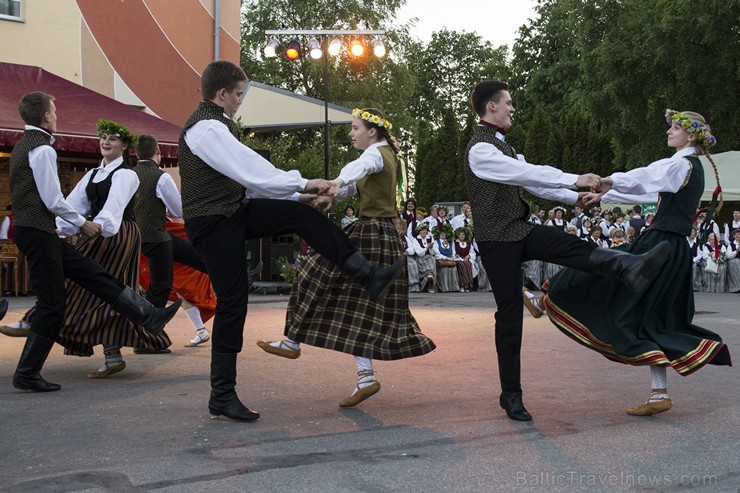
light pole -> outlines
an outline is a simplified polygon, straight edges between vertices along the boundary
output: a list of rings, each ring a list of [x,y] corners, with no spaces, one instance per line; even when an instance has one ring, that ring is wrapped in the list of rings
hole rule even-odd
[[[273,36],[265,47],[264,53],[266,57],[276,56],[278,43],[274,36],[310,36],[313,40],[320,39],[320,50],[315,46],[311,48],[312,44],[309,40],[310,57],[314,59],[323,58],[323,90],[324,112],[324,178],[329,180],[330,142],[330,131],[331,123],[328,112],[328,54],[333,49],[341,49],[341,41],[334,36],[351,36],[358,39],[368,36],[376,37],[374,45],[374,54],[378,57],[385,56],[385,47],[379,37],[385,34],[385,30],[265,30],[265,36]],[[294,61],[300,58],[301,54],[299,48],[296,52],[286,53],[286,57],[290,60]],[[295,40],[291,40],[287,48],[301,46]],[[333,56],[337,55],[340,51],[336,51]],[[364,56],[364,51],[362,54],[353,56]],[[330,37],[334,37],[330,42]]]

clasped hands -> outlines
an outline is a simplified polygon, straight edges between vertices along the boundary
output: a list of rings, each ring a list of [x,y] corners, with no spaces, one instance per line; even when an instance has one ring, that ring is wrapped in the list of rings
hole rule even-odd
[[[300,195],[299,202],[309,205],[322,212],[328,211],[331,207],[333,198],[337,196],[342,185],[342,181],[337,178],[336,180],[314,179],[308,180],[303,192]]]
[[[598,175],[591,173],[587,173],[579,176],[575,184],[577,188],[587,188],[589,191],[578,192],[578,200],[574,205],[583,208],[599,201],[608,190],[611,189],[613,183],[611,178],[607,177],[603,178]]]

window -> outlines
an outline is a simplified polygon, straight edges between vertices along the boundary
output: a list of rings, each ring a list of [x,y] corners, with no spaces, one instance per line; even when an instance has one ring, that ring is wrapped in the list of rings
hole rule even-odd
[[[0,0],[0,19],[18,20],[22,19],[21,13],[22,7],[22,0]]]

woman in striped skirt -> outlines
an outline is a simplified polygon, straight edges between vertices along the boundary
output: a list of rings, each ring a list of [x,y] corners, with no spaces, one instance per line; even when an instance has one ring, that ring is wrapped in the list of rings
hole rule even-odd
[[[139,279],[140,231],[133,218],[133,200],[139,184],[138,177],[129,165],[129,147],[136,144],[136,137],[124,127],[114,122],[101,119],[97,127],[100,139],[101,165],[85,174],[67,198],[67,202],[79,212],[101,226],[102,234],[92,237],[80,236],[75,248],[98,263],[111,274],[133,290],[138,291]],[[120,351],[121,346],[161,350],[172,344],[164,331],[157,337],[131,322],[98,297],[67,279],[65,283],[66,305],[63,325],[56,342],[65,347],[65,355],[91,356],[95,345],[103,345],[105,361],[99,369],[88,374],[88,378],[103,378],[123,370],[126,366]],[[73,236],[78,232],[75,226],[57,218],[57,228],[62,236]],[[33,307],[23,318],[29,324],[34,311]]]
[[[258,345],[268,353],[293,359],[300,357],[300,342],[354,355],[358,377],[354,393],[340,402],[339,407],[352,407],[378,392],[381,387],[373,371],[372,359],[393,360],[426,354],[435,348],[435,344],[421,332],[408,307],[408,277],[405,271],[391,284],[383,301],[373,301],[362,287],[345,277],[338,268],[314,252],[298,268],[287,310],[284,341],[258,341]],[[331,194],[340,199],[359,193],[359,220],[349,225],[346,231],[351,241],[368,260],[379,265],[390,265],[403,254],[406,248],[395,226],[397,185],[401,170],[396,155],[398,148],[389,131],[392,126],[377,109],[354,109],[350,137],[355,147],[363,152],[359,158],[345,166],[333,183]]]

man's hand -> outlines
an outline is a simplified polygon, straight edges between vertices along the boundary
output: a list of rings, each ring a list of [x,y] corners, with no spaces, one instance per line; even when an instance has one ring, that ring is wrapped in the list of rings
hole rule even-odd
[[[329,181],[322,179],[312,179],[307,182],[303,193],[316,194],[320,195],[326,193],[330,189],[331,185]]]
[[[578,192],[578,197],[577,201],[572,205],[575,207],[579,207],[583,209],[585,206],[583,200],[583,199],[587,194],[592,192]]]
[[[600,192],[602,195],[611,189],[613,185],[613,181],[610,177],[600,178],[600,183],[596,191]]]
[[[575,184],[577,188],[587,188],[591,191],[596,191],[600,184],[600,176],[592,173],[588,173],[579,176]]]
[[[325,213],[330,210],[333,200],[331,196],[325,196],[318,196],[314,201],[314,207],[321,212]]]
[[[94,222],[90,221],[86,221],[80,228],[81,233],[85,236],[89,237],[93,237],[98,235],[102,232],[102,227],[98,224]]]
[[[345,183],[337,177],[336,179],[329,181],[330,187],[327,192],[322,194],[331,197],[335,197],[338,195],[341,188]]]

